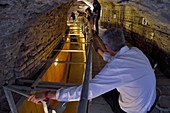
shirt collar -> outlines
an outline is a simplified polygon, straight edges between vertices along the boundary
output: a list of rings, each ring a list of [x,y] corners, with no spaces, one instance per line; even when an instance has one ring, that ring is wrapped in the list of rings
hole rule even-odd
[[[115,57],[119,56],[123,54],[129,50],[129,47],[127,46],[125,46],[121,48],[120,51],[118,51],[116,55],[115,56]]]

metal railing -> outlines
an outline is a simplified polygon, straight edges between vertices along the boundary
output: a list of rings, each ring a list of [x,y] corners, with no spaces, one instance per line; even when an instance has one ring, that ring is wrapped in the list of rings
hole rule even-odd
[[[58,83],[44,82],[40,82],[38,78],[37,80],[33,81],[34,80],[19,80],[20,83],[23,84],[21,83],[31,84],[30,86],[18,85],[14,84],[8,85],[3,87],[5,94],[6,97],[10,108],[12,113],[18,113],[17,109],[17,105],[14,100],[12,93],[15,93],[20,95],[24,98],[26,98],[29,96],[29,92],[32,91],[41,91],[52,90],[56,90],[60,88],[61,87],[66,87],[77,86],[77,84],[70,84]],[[86,113],[87,109],[88,102],[88,98],[89,82],[92,74],[92,44],[90,43],[84,43],[87,44],[86,59],[87,59],[85,63],[84,61],[83,64],[87,63],[86,64],[86,67],[84,79],[82,87],[82,90],[80,100],[78,106],[78,108],[77,113]],[[66,106],[64,102],[60,102],[56,108],[55,109],[56,112],[58,113],[62,113],[65,109]],[[44,113],[48,113],[51,112],[49,108],[49,103],[47,103],[44,101],[42,101],[43,109],[44,109]],[[86,39],[89,39],[92,35],[91,27],[89,29],[86,33]],[[71,62],[66,62],[69,63],[73,63]],[[90,27],[92,26],[88,26]]]
[[[88,94],[89,86],[89,82],[91,77],[92,69],[92,51],[91,47],[92,49],[92,44],[90,43],[88,50],[88,54],[87,58],[86,69],[84,80],[82,87],[82,90],[80,99],[78,107],[78,109],[77,113],[87,113],[86,110],[87,112],[88,98]]]
[[[77,113],[87,113],[88,100],[89,84],[90,80],[92,77],[92,44],[91,41],[88,47],[87,54],[86,68],[84,80],[82,86],[82,90],[80,99],[78,107]],[[89,30],[85,31],[86,35],[86,40],[90,40],[90,39],[93,35],[92,31],[92,27],[89,21],[87,25],[88,26],[83,26],[86,27],[87,27],[87,29]]]

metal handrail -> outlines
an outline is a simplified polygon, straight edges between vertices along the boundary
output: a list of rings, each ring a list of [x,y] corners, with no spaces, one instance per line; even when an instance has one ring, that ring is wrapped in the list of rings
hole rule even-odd
[[[92,51],[91,47],[92,49],[92,44],[90,44],[88,50],[87,62],[86,66],[86,70],[84,80],[83,82],[81,95],[78,107],[77,113],[86,113],[87,109],[88,99],[88,97],[89,83],[91,75],[92,64],[91,60],[92,62]]]
[[[91,41],[88,47],[86,64],[86,69],[84,79],[82,86],[82,90],[80,99],[78,107],[77,113],[87,113],[88,98],[89,84],[92,73],[92,44]],[[88,33],[89,31],[89,37],[87,39],[91,38],[93,36],[92,32],[92,28],[90,24],[88,27],[90,27]]]

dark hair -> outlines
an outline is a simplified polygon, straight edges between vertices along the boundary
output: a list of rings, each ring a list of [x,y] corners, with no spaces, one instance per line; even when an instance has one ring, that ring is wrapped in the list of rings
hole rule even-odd
[[[91,9],[90,8],[89,6],[88,8],[86,8],[85,12],[89,11],[87,12],[92,13]]]
[[[94,3],[99,3],[98,0],[94,0],[93,4]]]

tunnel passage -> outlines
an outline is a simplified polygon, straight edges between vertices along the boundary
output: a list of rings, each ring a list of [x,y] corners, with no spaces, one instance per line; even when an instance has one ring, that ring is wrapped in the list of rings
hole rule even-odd
[[[29,77],[27,78],[34,76],[39,71],[44,71],[40,69],[44,66],[41,62],[46,59],[50,58],[50,54],[54,48],[59,38],[63,37],[66,29],[66,23],[68,11],[71,6],[73,6],[73,0],[68,0],[46,1],[41,0],[37,1],[14,1],[16,0],[6,1],[2,0],[0,3],[0,8],[2,12],[0,30],[1,37],[0,41],[1,41],[0,67],[0,86],[15,81],[16,78]],[[167,1],[157,0],[148,1],[146,0],[141,1],[139,0],[136,6],[132,3],[132,7],[127,5],[127,6],[120,5],[118,4],[114,5],[115,2],[111,0],[99,0],[102,6],[102,15],[100,21],[101,27],[105,28],[109,28],[114,26],[119,27],[123,29],[128,41],[133,45],[137,46],[145,52],[153,61],[158,63],[158,67],[169,77],[170,58],[169,51],[170,53],[169,46],[170,45],[169,38],[169,25],[167,22],[168,17],[167,12],[169,12],[168,9]],[[5,97],[1,87],[0,95],[2,97],[0,101],[4,101]],[[158,16],[158,19],[152,18],[151,14]],[[153,10],[148,11],[143,9],[147,8],[151,10],[153,6]],[[153,4],[147,4],[147,2],[154,3]],[[160,9],[156,12],[157,8]],[[162,10],[162,13],[158,12]],[[160,19],[162,21],[156,21]],[[166,19],[162,17],[167,17]],[[165,8],[160,7],[164,6]]]
[[[56,48],[52,51],[55,52],[54,59],[48,58],[48,59],[44,61],[47,65],[48,67],[42,69],[46,71],[41,71],[37,78],[31,78],[39,83],[35,82],[29,85],[29,87],[32,87],[34,83],[35,83],[35,87],[41,87],[46,84],[47,84],[47,89],[50,84],[58,83],[58,85],[63,83],[76,84],[82,84],[84,77],[86,66],[86,53],[87,55],[86,48],[86,41],[81,29],[80,28],[76,23],[71,22],[67,22],[67,26],[68,24],[67,30],[68,34],[65,34],[63,38],[59,43],[61,44],[61,47]],[[35,113],[39,112],[39,113],[43,112],[43,106],[41,105],[37,105],[33,103],[29,102],[28,102],[26,98],[20,105],[18,108],[18,113]],[[77,112],[78,102],[71,102],[66,104],[66,108],[63,113],[73,113]],[[51,109],[55,109],[58,104],[59,106],[59,102],[54,100],[50,100],[50,107]],[[25,86],[25,84],[28,88],[28,84],[21,79],[17,79],[21,82],[19,82],[14,85],[18,85],[23,81],[23,86]],[[72,39],[76,39],[76,42],[72,42]],[[25,108],[27,108],[27,111],[25,111]],[[22,87],[22,86],[18,86],[18,87]]]

